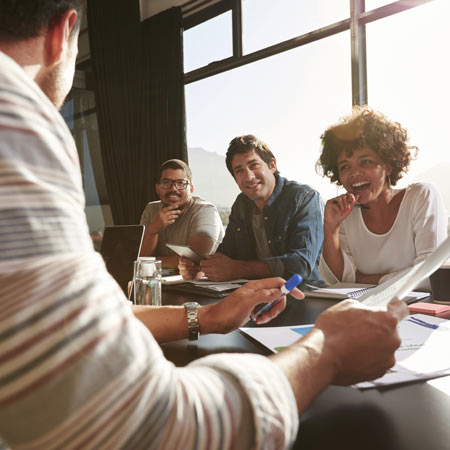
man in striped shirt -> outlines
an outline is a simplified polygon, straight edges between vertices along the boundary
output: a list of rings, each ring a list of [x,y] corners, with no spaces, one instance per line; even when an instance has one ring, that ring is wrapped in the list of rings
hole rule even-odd
[[[34,449],[70,448],[139,449],[214,449],[285,448],[290,446],[297,434],[298,417],[316,395],[330,383],[347,384],[379,376],[394,363],[393,352],[400,345],[395,325],[406,309],[399,302],[392,304],[388,311],[378,311],[348,302],[332,308],[319,317],[315,328],[305,337],[285,351],[271,358],[254,355],[216,355],[201,359],[185,368],[176,368],[165,359],[150,330],[159,341],[188,337],[186,313],[183,307],[140,308],[133,314],[120,288],[108,274],[99,254],[93,250],[84,215],[84,201],[77,153],[69,131],[57,111],[69,89],[73,77],[82,0],[2,0],[0,19],[0,442],[6,447]],[[244,323],[257,302],[274,300],[280,294],[281,278],[251,282],[218,304],[199,308],[200,332],[224,333]],[[282,300],[262,320],[268,320],[284,308]]]

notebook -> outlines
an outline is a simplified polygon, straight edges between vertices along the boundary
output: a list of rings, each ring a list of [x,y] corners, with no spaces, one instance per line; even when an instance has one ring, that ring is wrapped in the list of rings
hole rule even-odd
[[[347,283],[337,283],[327,287],[319,288],[306,284],[303,290],[306,297],[314,297],[336,299],[344,299],[349,298],[358,300],[366,294],[372,293],[377,286],[369,284]],[[407,295],[403,300],[408,304],[430,297],[431,293],[427,292],[411,291]]]
[[[145,227],[142,225],[122,225],[118,226],[109,226],[105,228],[100,250],[106,265],[108,272],[113,276],[124,292],[127,296],[127,285],[129,281],[133,279],[133,264],[139,255]]]

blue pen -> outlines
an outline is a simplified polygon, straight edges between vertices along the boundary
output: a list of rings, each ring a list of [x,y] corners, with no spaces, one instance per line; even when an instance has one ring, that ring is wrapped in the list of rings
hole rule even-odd
[[[253,311],[250,317],[254,322],[257,317],[270,310],[273,306],[276,303],[283,297],[287,295],[291,291],[302,282],[302,278],[299,274],[294,274],[281,288],[282,295],[270,303],[264,303],[257,306]]]
[[[428,328],[434,329],[438,329],[439,327],[438,325],[427,322],[415,317],[411,316],[406,320],[408,321],[415,324]]]

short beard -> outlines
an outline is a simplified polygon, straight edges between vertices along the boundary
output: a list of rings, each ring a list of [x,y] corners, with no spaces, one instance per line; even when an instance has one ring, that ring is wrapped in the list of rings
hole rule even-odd
[[[58,111],[62,106],[66,96],[62,92],[59,83],[59,72],[58,67],[54,70],[38,81],[39,86],[52,103]]]
[[[178,209],[181,211],[185,210],[191,203],[192,201],[192,196],[191,198],[187,200],[187,202],[178,205]],[[171,205],[163,202],[162,202],[164,206],[169,206]]]

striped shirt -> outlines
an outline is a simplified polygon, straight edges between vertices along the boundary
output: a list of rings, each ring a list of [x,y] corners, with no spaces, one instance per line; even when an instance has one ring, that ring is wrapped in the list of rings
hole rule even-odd
[[[73,140],[62,118],[39,88],[14,61],[0,52],[0,434],[3,446],[21,449],[187,449],[288,448],[296,437],[298,422],[295,400],[289,383],[279,369],[266,358],[258,355],[215,355],[200,359],[184,368],[177,368],[165,359],[160,348],[144,325],[134,317],[119,287],[107,272],[100,255],[93,251],[84,213],[84,201],[78,157]]]

